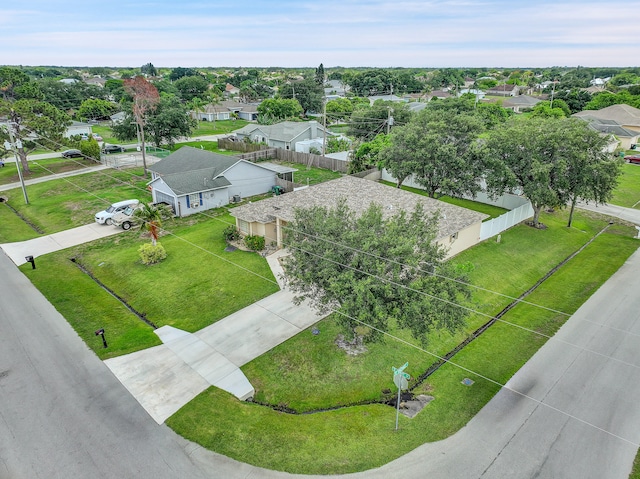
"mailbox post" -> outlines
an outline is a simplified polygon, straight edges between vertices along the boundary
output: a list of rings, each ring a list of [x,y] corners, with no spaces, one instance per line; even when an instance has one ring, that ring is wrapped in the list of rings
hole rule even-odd
[[[101,336],[104,348],[107,348],[108,346],[105,337],[105,333],[104,328],[102,328],[94,332],[96,336],[100,335]]]

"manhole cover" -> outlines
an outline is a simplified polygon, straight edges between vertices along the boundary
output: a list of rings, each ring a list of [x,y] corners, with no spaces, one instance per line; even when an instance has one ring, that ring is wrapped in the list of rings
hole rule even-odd
[[[474,384],[474,381],[468,378],[464,378],[461,382],[463,382],[461,383],[467,386],[470,386]]]
[[[230,245],[228,245],[225,249],[224,251],[228,252],[232,252],[238,249],[234,246]]]

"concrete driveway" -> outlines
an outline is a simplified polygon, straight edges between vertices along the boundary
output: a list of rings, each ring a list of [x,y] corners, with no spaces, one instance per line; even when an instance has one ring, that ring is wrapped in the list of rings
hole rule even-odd
[[[200,393],[212,385],[232,393],[241,400],[253,397],[255,390],[239,368],[322,319],[306,302],[297,306],[293,304],[293,292],[281,290],[193,334],[168,326],[161,327],[155,331],[165,344],[126,355],[106,360],[106,365],[155,420],[160,424]],[[285,252],[279,251],[267,258],[276,278],[281,282],[280,275],[282,271],[278,260]]]

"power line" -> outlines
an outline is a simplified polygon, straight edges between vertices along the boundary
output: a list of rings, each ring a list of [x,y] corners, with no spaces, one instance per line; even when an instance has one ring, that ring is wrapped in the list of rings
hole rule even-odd
[[[346,317],[362,325],[370,328],[397,341],[407,345],[434,357],[451,365],[508,390],[541,405],[619,439],[638,447],[638,445],[629,440],[615,434],[569,413],[549,405],[528,395],[490,378],[471,369],[454,362],[400,338],[386,331],[380,329],[356,318],[351,317],[340,311],[330,308],[329,311]],[[249,269],[235,263],[215,253],[169,231],[161,227],[161,230],[207,253],[242,269],[249,273],[257,276],[274,284],[278,283]],[[640,368],[633,364],[587,349],[557,338],[542,334],[542,336],[553,339],[587,352],[637,368]],[[62,178],[76,187],[97,198],[101,199],[90,191],[75,184],[66,178]],[[536,334],[540,334],[535,331],[507,322],[505,323]],[[221,221],[221,219],[208,215],[204,216]],[[475,313],[487,316],[486,313],[475,311]],[[361,270],[357,270],[366,274],[370,274]],[[383,280],[390,281],[383,278],[378,278]],[[305,252],[312,255],[315,253]],[[222,221],[227,224],[231,224],[230,223]],[[48,170],[54,175],[56,174]],[[454,303],[454,305],[461,306]]]
[[[447,277],[443,275],[433,275],[450,281],[454,281],[464,285],[497,295],[535,307],[543,309],[560,315],[570,316],[570,314],[549,308],[533,303],[490,290],[486,288],[478,287],[470,283],[453,278]],[[354,251],[369,255],[385,261],[393,261],[386,258],[369,253],[363,250],[359,250],[356,248],[352,248],[317,236],[314,238],[328,241],[338,247],[348,248]],[[500,321],[530,332],[535,334],[539,334],[549,339],[551,336],[545,335],[536,331],[525,328],[519,325],[513,324],[501,319]],[[482,312],[460,305],[456,303],[451,303],[472,312],[488,318],[492,318],[492,316]],[[235,224],[224,221],[219,218],[207,214],[203,212],[200,214],[224,223],[231,226],[235,226]],[[100,173],[130,187],[131,185],[123,181],[102,172]],[[296,230],[287,225],[282,227],[313,237],[315,236]],[[394,262],[405,267],[412,267],[404,263]],[[276,240],[276,238],[272,238],[265,235],[265,237],[272,241]],[[427,274],[433,274],[429,271],[419,270]],[[135,188],[143,191],[147,194],[147,189]],[[232,211],[228,207],[224,207],[228,212]],[[367,272],[360,270],[356,270],[363,273],[368,274]],[[178,191],[178,193],[187,194],[184,192]],[[347,265],[341,264],[341,266],[350,267]],[[442,300],[443,299],[435,297],[434,299]],[[402,284],[398,286],[404,287]]]

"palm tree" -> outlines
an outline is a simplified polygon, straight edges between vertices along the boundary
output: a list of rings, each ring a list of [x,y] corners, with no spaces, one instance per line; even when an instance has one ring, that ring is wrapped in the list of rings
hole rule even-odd
[[[150,204],[143,204],[143,207],[135,211],[134,217],[140,224],[140,228],[148,231],[151,237],[153,246],[156,246],[159,233],[163,220],[172,216],[172,210],[168,205],[164,204],[148,205]]]
[[[190,108],[195,112],[195,115],[199,126],[200,121],[200,117],[199,113],[202,112],[205,105],[204,101],[200,98],[198,97],[194,97],[189,103]]]
[[[213,128],[215,128],[215,122],[217,118],[217,113],[215,110],[215,106],[219,104],[221,100],[221,93],[216,89],[210,89],[206,94],[207,99],[212,107],[214,107],[213,124]]]

